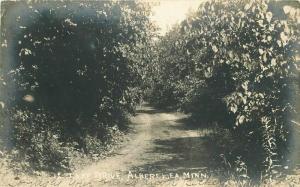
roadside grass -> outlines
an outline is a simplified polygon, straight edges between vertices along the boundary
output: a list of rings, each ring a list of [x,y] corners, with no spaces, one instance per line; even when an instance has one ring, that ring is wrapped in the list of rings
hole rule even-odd
[[[252,166],[247,167],[241,156],[238,156],[234,153],[243,146],[241,142],[235,141],[232,132],[229,130],[214,124],[211,128],[207,128],[201,129],[201,133],[205,134],[207,136],[207,140],[206,144],[212,148],[211,150],[214,150],[213,154],[213,158],[217,163],[217,167],[213,169],[220,180],[220,184],[223,186],[230,187],[277,187],[277,186],[281,187],[300,186],[300,168],[296,163],[300,161],[299,157],[295,162],[296,165],[292,168],[289,168],[278,173],[278,175],[274,177],[265,179],[254,177],[249,174],[249,168]],[[253,154],[257,154],[254,151]]]

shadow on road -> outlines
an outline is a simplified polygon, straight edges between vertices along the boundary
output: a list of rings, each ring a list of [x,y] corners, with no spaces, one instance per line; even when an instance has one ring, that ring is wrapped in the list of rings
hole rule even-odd
[[[146,160],[151,160],[142,165],[130,169],[135,172],[146,173],[176,173],[181,174],[185,172],[206,172],[216,167],[216,163],[214,159],[215,152],[214,147],[208,145],[209,137],[208,131],[212,131],[207,127],[200,127],[191,120],[188,115],[186,116],[175,120],[169,119],[162,120],[158,125],[153,125],[153,128],[158,128],[161,132],[166,134],[166,137],[160,136],[154,137],[152,141],[153,147],[145,152],[143,156]],[[177,115],[176,114],[165,111],[147,109],[145,110],[138,110],[138,113],[144,113],[152,116],[159,115],[160,113]]]
[[[156,162],[146,164],[137,168],[138,172],[144,172],[167,173],[171,172],[173,173],[194,172],[198,172],[205,171],[211,168],[216,164],[212,158],[211,154],[213,150],[205,144],[206,140],[206,137],[184,137],[182,138],[174,138],[166,140],[154,140],[155,148],[149,151],[152,155],[157,154],[158,157]],[[162,154],[163,158],[158,156]]]
[[[147,114],[151,114],[166,113],[170,113],[174,111],[173,109],[160,109],[154,108],[151,104],[147,103],[143,103],[141,106],[136,108],[136,114],[140,114],[142,113]]]

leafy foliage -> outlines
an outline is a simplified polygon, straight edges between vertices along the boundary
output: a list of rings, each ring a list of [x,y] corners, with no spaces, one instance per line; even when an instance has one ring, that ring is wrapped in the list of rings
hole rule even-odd
[[[231,0],[208,2],[204,4],[192,15],[176,27],[161,40],[159,44],[161,51],[158,56],[157,65],[160,73],[156,79],[158,83],[153,88],[155,98],[158,97],[158,105],[175,105],[185,111],[190,112],[199,120],[205,119],[207,123],[216,121],[232,131],[235,141],[240,146],[235,152],[239,159],[243,158],[248,166],[254,167],[251,174],[260,176],[260,171],[269,176],[278,172],[279,168],[287,159],[288,143],[291,132],[291,118],[295,111],[295,101],[297,86],[297,78],[299,74],[298,65],[295,57],[299,52],[299,30],[299,11],[292,7],[288,9],[295,13],[284,14],[283,9],[265,1],[248,1]],[[254,157],[253,153],[260,156]]]
[[[141,61],[142,55],[137,56],[152,36],[153,27],[148,18],[150,8],[148,4],[133,2],[107,2],[72,2],[68,3],[60,2],[45,2],[41,3],[35,2],[8,2],[3,31],[6,53],[7,63],[11,62],[11,66],[7,66],[4,73],[7,83],[6,89],[11,91],[6,98],[13,126],[13,137],[14,145],[23,152],[38,169],[53,170],[47,166],[68,167],[68,155],[64,148],[70,144],[86,153],[94,153],[106,141],[111,138],[113,132],[126,129],[126,116],[134,112],[135,105],[141,98],[140,83],[143,76],[143,71],[136,71],[144,67]],[[8,21],[12,19],[17,22]]]

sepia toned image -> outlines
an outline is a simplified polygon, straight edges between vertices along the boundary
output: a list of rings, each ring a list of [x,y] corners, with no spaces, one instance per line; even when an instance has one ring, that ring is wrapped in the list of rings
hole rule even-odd
[[[126,187],[212,186],[219,187],[300,187],[300,29],[300,0],[83,0],[1,0],[0,71],[0,187]]]

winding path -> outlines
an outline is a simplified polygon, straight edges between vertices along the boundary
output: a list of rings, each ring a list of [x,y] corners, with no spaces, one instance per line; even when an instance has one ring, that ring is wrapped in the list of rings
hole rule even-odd
[[[186,123],[187,115],[177,112],[165,112],[157,110],[144,103],[137,111],[137,115],[131,118],[133,133],[129,136],[130,140],[112,156],[98,162],[98,163],[78,171],[77,174],[82,175],[98,172],[98,178],[104,178],[108,186],[114,186],[113,181],[117,182],[119,186],[131,184],[138,186],[146,185],[167,186],[168,184],[182,186],[185,181],[194,181],[198,184],[208,177],[205,172],[213,164],[210,152],[209,147],[205,145],[206,137],[212,131],[209,129],[197,129],[189,127]],[[120,177],[122,181],[119,183]]]

